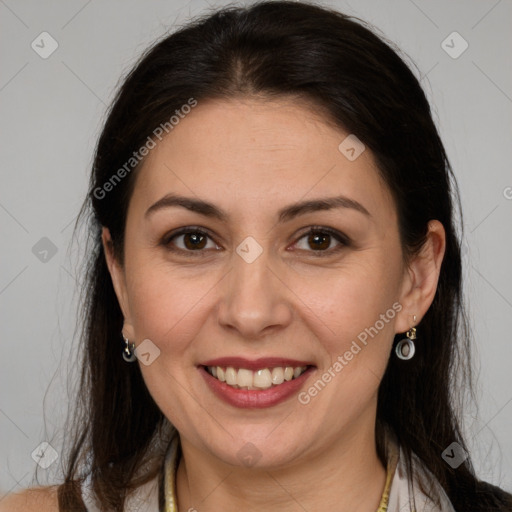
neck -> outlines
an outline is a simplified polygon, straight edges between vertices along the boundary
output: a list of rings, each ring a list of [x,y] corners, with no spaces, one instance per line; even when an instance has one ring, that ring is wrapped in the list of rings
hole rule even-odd
[[[323,450],[297,463],[277,469],[261,469],[234,467],[204,454],[182,439],[182,457],[179,464],[176,479],[177,497],[180,511],[196,510],[202,512],[225,510],[258,510],[286,512],[301,510],[329,510],[359,512],[373,512],[378,508],[385,485],[386,471],[377,454],[373,427],[366,429],[356,429],[349,435],[343,435]]]

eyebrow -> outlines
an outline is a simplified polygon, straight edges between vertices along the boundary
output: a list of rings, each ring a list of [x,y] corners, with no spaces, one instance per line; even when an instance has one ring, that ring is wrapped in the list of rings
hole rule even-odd
[[[285,222],[304,214],[317,211],[328,210],[339,208],[353,209],[363,214],[368,217],[372,217],[368,210],[360,203],[344,196],[336,196],[298,202],[280,209],[277,216],[280,223]],[[149,207],[145,213],[146,218],[160,210],[173,207],[181,207],[204,216],[217,219],[221,221],[227,221],[229,216],[225,211],[211,203],[201,200],[174,194],[168,194]]]

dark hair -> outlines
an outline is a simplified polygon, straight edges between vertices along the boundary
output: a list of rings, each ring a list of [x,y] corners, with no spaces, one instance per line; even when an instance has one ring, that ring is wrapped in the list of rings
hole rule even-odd
[[[90,471],[94,490],[105,509],[121,510],[128,492],[155,477],[162,468],[163,447],[154,445],[155,439],[166,436],[166,420],[146,388],[138,364],[127,365],[121,356],[123,317],[113,288],[101,242],[101,226],[109,227],[116,256],[122,262],[126,213],[139,163],[127,169],[126,163],[176,110],[191,101],[257,96],[264,98],[297,97],[315,104],[339,128],[358,137],[370,149],[391,192],[397,208],[402,248],[406,259],[418,253],[426,238],[428,220],[439,219],[446,231],[446,247],[435,298],[418,329],[417,355],[406,363],[391,357],[379,389],[376,432],[378,453],[384,463],[383,431],[388,427],[396,434],[409,465],[413,451],[440,482],[457,511],[511,510],[512,496],[476,478],[470,460],[453,470],[441,457],[442,451],[454,441],[467,450],[456,411],[458,394],[472,379],[469,360],[470,334],[462,296],[460,240],[456,232],[452,194],[460,202],[454,177],[420,83],[390,43],[362,20],[313,4],[291,1],[264,1],[247,7],[229,6],[203,16],[153,45],[126,77],[110,109],[96,149],[89,194],[81,214],[90,213],[92,245],[84,298],[84,355],[77,408],[71,414],[73,443],[68,453],[65,481],[59,488],[59,510],[81,510],[76,484]]]

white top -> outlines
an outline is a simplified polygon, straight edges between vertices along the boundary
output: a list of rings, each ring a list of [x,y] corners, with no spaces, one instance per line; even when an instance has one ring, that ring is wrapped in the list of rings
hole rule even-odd
[[[402,449],[398,447],[392,436],[387,437],[389,458],[398,457],[389,492],[389,499],[387,508],[379,507],[379,511],[384,510],[388,512],[456,512],[445,492],[429,471],[422,465],[420,460],[413,454],[414,489],[410,488],[407,478],[406,467]],[[179,436],[175,435],[169,444],[165,458],[165,468],[164,489],[166,502],[163,510],[159,509],[159,478],[157,477],[139,488],[126,499],[124,512],[178,512],[176,503],[175,470],[177,463]],[[91,492],[90,477],[83,482],[82,489],[82,498],[88,512],[101,512]],[[419,489],[420,480],[428,493],[439,498],[441,505],[441,509]]]

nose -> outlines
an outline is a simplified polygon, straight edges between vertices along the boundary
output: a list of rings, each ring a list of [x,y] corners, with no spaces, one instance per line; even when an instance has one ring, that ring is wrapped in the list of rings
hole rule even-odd
[[[292,293],[279,274],[278,265],[272,263],[268,250],[264,249],[262,253],[253,261],[245,259],[235,252],[233,256],[233,265],[226,278],[222,280],[221,297],[218,313],[218,321],[223,328],[234,331],[244,340],[258,340],[274,331],[284,329],[292,321],[292,308],[290,300]]]

